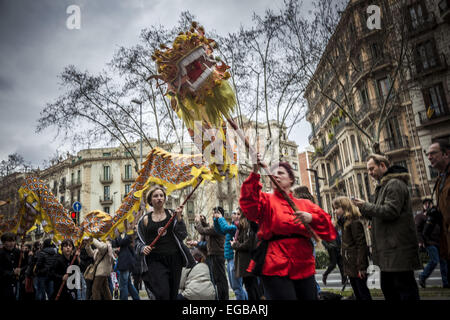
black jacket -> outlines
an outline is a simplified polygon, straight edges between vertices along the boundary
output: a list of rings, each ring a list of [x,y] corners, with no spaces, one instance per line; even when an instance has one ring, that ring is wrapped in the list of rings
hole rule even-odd
[[[65,256],[61,254],[57,254],[57,255],[54,261],[54,265],[52,269],[53,271],[52,275],[54,282],[54,291],[52,299],[53,300],[55,299],[61,286],[63,277],[66,273],[69,266],[74,256],[71,256],[69,260],[65,258]],[[59,300],[76,300],[76,289],[69,289],[66,282],[61,293]],[[76,258],[73,265],[79,265]]]
[[[113,248],[121,247],[118,256],[117,269],[120,271],[132,271],[136,263],[136,256],[132,246],[132,239],[130,235],[125,235],[124,239],[119,237],[111,242]]]
[[[52,269],[54,265],[57,254],[56,248],[52,247],[46,247],[41,250],[37,255],[36,268],[35,274],[39,277],[46,277],[51,275],[52,273]]]

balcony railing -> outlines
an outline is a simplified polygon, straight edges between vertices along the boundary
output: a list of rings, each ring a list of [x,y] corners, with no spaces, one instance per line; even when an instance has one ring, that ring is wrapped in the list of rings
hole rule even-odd
[[[450,119],[450,113],[447,108],[441,107],[440,108],[436,107],[434,112],[432,112],[428,113],[426,110],[418,112],[420,123],[423,126],[436,124],[436,123],[441,121],[442,120],[446,120]]]
[[[442,53],[436,56],[431,59],[426,61],[426,65],[424,65],[424,61],[420,60],[416,61],[416,62],[412,69],[412,78],[416,79],[430,75],[440,71],[447,70],[448,66],[445,54]]]
[[[121,176],[122,181],[125,182],[134,182],[136,179],[137,178],[132,175],[134,174],[129,175],[123,174]]]
[[[402,136],[396,137],[394,136],[382,141],[380,144],[380,148],[381,152],[386,153],[390,153],[404,150],[410,148],[409,139],[410,138],[406,136]]]
[[[103,184],[112,183],[113,179],[113,175],[111,174],[107,176],[106,176],[102,174],[99,177],[100,182]]]
[[[102,197],[101,195],[99,198],[100,203],[103,205],[109,205],[113,203],[113,199],[109,196],[105,195]]]
[[[410,23],[408,27],[408,33],[409,37],[414,37],[430,29],[434,28],[437,24],[435,16],[433,12],[429,12],[427,18],[421,17],[421,21],[416,22],[416,24]]]
[[[325,156],[329,155],[328,154],[333,148],[337,143],[337,141],[334,137],[325,147],[323,151],[323,155]]]
[[[81,179],[76,179],[78,180],[71,180],[68,187],[70,188],[68,189],[72,189],[76,188],[81,187],[82,183],[81,184]]]
[[[342,177],[342,170],[337,170],[331,177],[329,180],[329,185],[332,186],[335,184],[336,184],[337,180]]]

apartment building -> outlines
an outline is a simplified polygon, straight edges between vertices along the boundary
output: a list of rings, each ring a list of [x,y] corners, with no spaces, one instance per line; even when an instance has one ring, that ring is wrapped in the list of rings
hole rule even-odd
[[[396,60],[399,49],[399,39],[407,39],[404,49],[411,53],[423,51],[416,47],[413,39],[421,33],[411,29],[413,24],[418,31],[417,20],[413,20],[413,8],[425,6],[425,1],[410,1],[406,9],[400,12],[407,12],[405,34],[397,34],[397,29],[393,27],[398,21],[399,17],[392,14],[393,10],[390,6],[398,5],[399,1],[372,1],[354,0],[349,2],[317,68],[313,79],[308,85],[305,95],[308,105],[307,119],[313,128],[308,140],[315,149],[312,166],[326,179],[319,182],[324,209],[330,212],[332,199],[340,195],[354,196],[369,200],[374,192],[374,184],[367,174],[365,160],[371,151],[368,139],[357,127],[361,128],[372,137],[376,136],[380,119],[385,121],[379,136],[379,144],[380,152],[385,154],[393,164],[401,165],[407,169],[411,175],[411,184],[409,188],[415,209],[420,210],[421,200],[431,194],[430,182],[426,172],[426,160],[423,154],[425,147],[424,138],[420,136],[419,111],[425,107],[413,93],[424,89],[419,83],[414,83],[414,67],[408,59]],[[384,29],[368,29],[367,24],[367,7],[374,4],[380,5]],[[392,109],[388,117],[382,111]],[[330,100],[327,96],[332,97],[339,105]],[[343,107],[349,114],[344,113],[339,106]],[[399,65],[405,67],[396,69]]]
[[[420,144],[425,152],[434,139],[441,138],[450,140],[450,109],[449,105],[450,97],[450,71],[448,65],[448,57],[450,57],[450,39],[449,35],[450,29],[450,1],[446,0],[436,1],[427,1],[423,0],[412,3],[408,8],[408,27],[411,44],[415,53],[415,58],[411,67],[411,74],[412,80],[420,89],[411,92],[411,100]],[[429,161],[425,157],[424,173],[432,191],[438,172],[431,167]]]

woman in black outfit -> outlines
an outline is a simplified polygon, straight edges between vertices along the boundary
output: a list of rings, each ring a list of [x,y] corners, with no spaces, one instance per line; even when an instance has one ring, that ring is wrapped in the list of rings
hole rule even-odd
[[[175,300],[177,296],[180,282],[182,267],[192,267],[195,262],[187,247],[182,242],[187,236],[186,226],[183,220],[182,212],[183,206],[178,207],[175,212],[165,208],[166,196],[164,189],[160,185],[150,190],[147,199],[148,204],[152,206],[153,210],[143,216],[138,223],[136,246],[137,253],[144,256],[143,263],[143,279],[150,299],[163,300]],[[167,223],[174,213],[176,217],[174,220],[156,243],[154,247],[150,247],[151,242],[155,239],[160,231]]]

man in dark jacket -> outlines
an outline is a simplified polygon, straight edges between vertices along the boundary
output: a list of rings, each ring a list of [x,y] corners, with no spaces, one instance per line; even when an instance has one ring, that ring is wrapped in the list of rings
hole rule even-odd
[[[352,200],[359,208],[364,217],[372,219],[373,259],[374,264],[380,267],[380,282],[382,291],[386,300],[420,300],[418,289],[413,270],[421,269],[418,251],[418,245],[410,195],[408,185],[410,177],[406,169],[399,166],[390,166],[389,161],[383,156],[374,154],[369,156],[367,163],[368,172],[378,183],[375,192],[374,204],[358,199]]]
[[[430,146],[426,154],[430,162],[431,166],[440,172],[433,190],[433,196],[435,196],[437,206],[442,216],[442,225],[440,239],[440,253],[441,257],[449,261],[450,257],[450,145],[447,139],[436,139]]]
[[[439,223],[436,223],[428,216],[434,208],[433,208],[431,199],[425,199],[423,202],[423,212],[418,214],[415,218],[415,222],[419,241],[419,247],[423,248],[426,250],[429,257],[429,261],[422,272],[419,276],[419,283],[422,288],[425,288],[426,284],[426,280],[431,274],[439,262],[440,264],[440,270],[444,289],[449,287],[447,275],[447,261],[439,257],[440,230],[441,230]]]
[[[36,266],[37,288],[36,296],[36,300],[46,300],[46,294],[48,299],[53,296],[54,288],[54,280],[52,276],[53,272],[53,268],[57,254],[57,250],[52,243],[51,239],[45,239],[43,243],[43,248],[39,252],[37,256]]]
[[[218,233],[213,226],[211,226],[206,222],[206,218],[197,214],[195,217],[195,227],[199,234],[205,236],[207,247],[207,259],[206,261],[212,272],[215,284],[217,288],[218,298],[220,300],[229,300],[229,290],[227,278],[226,276],[224,252],[225,236]]]
[[[20,251],[16,247],[16,235],[11,233],[4,233],[1,238],[2,243],[3,247],[0,251],[0,297],[1,301],[16,300],[17,292],[20,288],[19,283],[19,278],[23,269],[18,267],[20,256]]]
[[[128,294],[130,293],[134,301],[135,300],[140,300],[139,294],[132,282],[130,273],[133,269],[136,263],[136,256],[134,250],[134,240],[135,234],[131,235],[125,234],[125,236],[118,238],[112,241],[112,247],[115,248],[119,247],[120,249],[118,255],[117,270],[119,270],[119,280],[120,300],[128,300]]]

